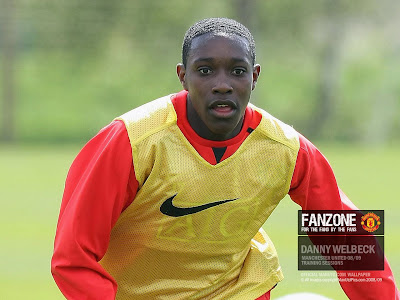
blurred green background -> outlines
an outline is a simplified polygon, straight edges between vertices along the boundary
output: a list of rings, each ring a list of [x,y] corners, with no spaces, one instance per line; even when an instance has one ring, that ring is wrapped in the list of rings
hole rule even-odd
[[[186,29],[199,19],[218,16],[238,19],[252,31],[257,44],[257,61],[263,68],[251,101],[295,128],[314,142],[330,160],[341,187],[360,209],[385,209],[385,250],[397,280],[400,276],[399,233],[399,198],[395,193],[400,165],[400,29],[400,2],[395,0],[313,0],[305,1],[279,0],[205,0],[198,2],[179,0],[161,1],[123,0],[119,1],[97,0],[86,1],[0,0],[0,199],[2,206],[0,224],[1,232],[0,293],[1,299],[63,299],[50,275],[50,262],[54,235],[65,178],[70,164],[85,142],[115,117],[141,104],[181,89],[174,68],[180,60],[181,43]],[[285,198],[265,226],[278,249],[286,278],[274,291],[275,296],[298,291],[318,292],[334,299],[346,299],[337,283],[302,284],[297,269],[297,205]]]

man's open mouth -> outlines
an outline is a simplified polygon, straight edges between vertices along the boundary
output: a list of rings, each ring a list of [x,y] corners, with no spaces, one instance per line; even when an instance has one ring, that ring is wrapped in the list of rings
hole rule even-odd
[[[217,117],[224,118],[231,117],[235,112],[237,108],[235,103],[231,101],[215,101],[215,102],[211,104],[210,108],[212,113]]]
[[[224,113],[232,111],[234,109],[231,106],[223,104],[220,104],[215,107],[214,106],[214,110],[215,110],[220,113]]]

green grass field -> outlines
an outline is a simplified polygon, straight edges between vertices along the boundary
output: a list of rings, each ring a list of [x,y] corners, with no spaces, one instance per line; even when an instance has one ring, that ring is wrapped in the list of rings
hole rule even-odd
[[[8,146],[0,145],[0,197],[2,205],[0,222],[1,234],[0,291],[1,299],[64,299],[58,290],[50,274],[50,260],[52,253],[53,241],[61,198],[65,179],[69,166],[82,145],[74,146]],[[334,169],[341,187],[357,206],[362,209],[385,209],[385,252],[390,262],[398,283],[400,276],[400,256],[399,252],[400,244],[399,234],[400,220],[398,216],[400,202],[395,190],[398,183],[400,164],[400,146],[366,151],[362,147],[346,146],[319,145],[324,154],[328,157]],[[337,283],[313,283],[301,284],[301,274],[297,269],[297,206],[289,198],[285,198],[264,227],[275,243],[286,278],[273,292],[273,297],[300,291],[309,291],[319,293],[334,299],[346,299]]]

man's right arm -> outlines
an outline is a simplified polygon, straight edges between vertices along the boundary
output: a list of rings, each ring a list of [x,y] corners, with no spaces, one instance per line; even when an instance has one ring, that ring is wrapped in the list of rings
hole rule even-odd
[[[51,270],[58,287],[67,299],[115,299],[117,288],[117,282],[98,263],[107,251],[111,231],[123,210],[130,205],[136,194],[138,184],[134,173],[131,148],[125,125],[120,121],[115,121],[101,130],[95,137],[88,142],[75,159],[68,174],[61,206],[54,246],[54,252],[51,264]]]

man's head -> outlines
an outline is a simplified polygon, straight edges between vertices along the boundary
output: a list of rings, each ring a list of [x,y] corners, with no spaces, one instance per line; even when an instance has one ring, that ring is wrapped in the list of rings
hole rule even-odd
[[[198,21],[194,24],[186,31],[183,42],[182,47],[182,62],[186,67],[188,53],[191,47],[193,39],[200,36],[208,33],[216,35],[222,34],[225,35],[234,35],[239,36],[245,38],[248,42],[253,64],[255,64],[256,55],[254,38],[249,30],[245,26],[238,22],[234,20],[226,18],[209,18]]]
[[[253,38],[248,29],[236,21],[227,19],[206,19],[195,24],[186,32],[182,54],[183,63],[177,65],[177,73],[184,89],[188,91],[187,102],[187,115],[189,123],[198,134],[204,138],[212,140],[224,140],[229,139],[237,135],[241,129],[246,108],[260,72],[260,66],[254,63],[255,59],[255,48]]]

